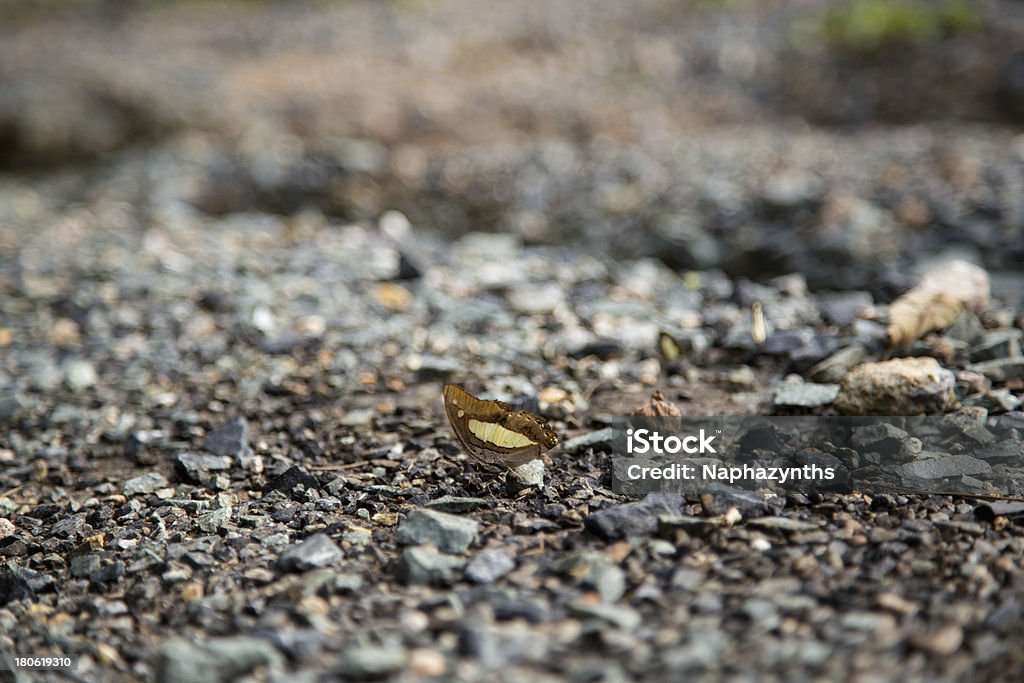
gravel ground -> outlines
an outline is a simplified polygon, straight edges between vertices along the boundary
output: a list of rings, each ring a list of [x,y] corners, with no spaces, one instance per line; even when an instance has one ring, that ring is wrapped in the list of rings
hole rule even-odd
[[[792,3],[709,5],[566,3],[483,9],[467,3],[351,4],[175,5],[21,18],[1,41],[0,139],[6,141],[0,194],[0,652],[81,655],[74,681],[375,680],[1021,681],[1024,670],[1018,635],[1024,626],[1024,504],[983,497],[1023,495],[1019,441],[1024,429],[1024,140],[1003,73],[1022,23],[1019,2],[985,3],[986,35],[908,49],[905,64],[884,79],[873,61],[810,59],[785,41],[805,8]],[[853,469],[898,464],[938,496],[882,490],[761,496],[734,489],[633,499],[613,492],[609,421],[644,404],[657,388],[686,415],[941,412],[978,447],[938,454],[899,443],[823,454]],[[445,421],[440,389],[448,381],[540,411],[560,434],[539,489],[520,489],[506,472],[472,462]],[[956,256],[984,266],[991,293],[942,329],[895,351],[885,344],[889,305],[937,263]],[[838,74],[877,87],[856,106],[824,97]],[[891,96],[902,78],[922,114]],[[21,672],[14,680],[66,680],[60,673]],[[935,62],[958,65],[944,83],[934,79]],[[658,343],[668,333],[680,351],[669,360]],[[754,329],[757,305],[767,319],[763,343]]]

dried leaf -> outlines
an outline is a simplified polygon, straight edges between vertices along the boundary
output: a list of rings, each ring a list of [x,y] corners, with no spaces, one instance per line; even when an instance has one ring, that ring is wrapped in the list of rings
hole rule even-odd
[[[636,409],[632,414],[633,416],[656,417],[677,417],[682,415],[677,407],[666,399],[660,390],[655,390],[652,394],[651,399],[645,404]]]
[[[667,400],[659,390],[655,390],[652,394],[651,399],[645,404],[633,411],[630,423],[639,428],[645,428],[653,430],[668,428],[673,431],[678,430],[681,420],[681,413],[675,405]]]
[[[917,286],[895,300],[890,306],[889,313],[888,339],[890,348],[904,347],[928,333],[946,328],[966,309],[977,313],[988,305],[989,281],[987,272],[977,266],[961,261],[954,261],[928,272]]]

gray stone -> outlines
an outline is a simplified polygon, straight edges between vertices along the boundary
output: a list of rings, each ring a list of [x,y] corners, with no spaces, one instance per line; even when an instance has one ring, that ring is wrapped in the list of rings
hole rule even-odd
[[[596,590],[604,602],[613,603],[620,599],[626,591],[626,577],[624,571],[607,557],[599,553],[585,550],[571,553],[556,564],[556,570],[573,579],[576,584],[589,589]]]
[[[508,295],[509,306],[518,313],[529,315],[549,314],[565,302],[564,288],[557,282],[536,285],[526,285],[513,288]]]
[[[611,447],[614,439],[614,431],[612,427],[608,427],[574,437],[565,442],[563,449],[570,454],[574,454],[582,452],[589,448],[596,450],[606,450]]]
[[[349,679],[360,680],[373,680],[387,677],[403,669],[406,663],[407,656],[405,651],[399,644],[375,645],[353,644],[342,650],[336,672]]]
[[[1011,357],[972,364],[969,369],[975,371],[980,372],[993,381],[1003,382],[1011,379],[1024,378],[1024,357]]]
[[[604,540],[611,541],[653,535],[657,529],[658,516],[680,514],[686,502],[681,495],[657,493],[651,493],[642,500],[637,502],[622,504],[594,512],[585,518],[585,527],[590,531]]]
[[[991,466],[985,461],[966,455],[943,455],[935,457],[923,457],[901,466],[901,473],[905,478],[931,480],[968,475],[987,474],[991,472]]]
[[[33,597],[33,589],[26,574],[28,570],[3,562],[0,566],[0,608],[11,602]]]
[[[841,326],[851,325],[863,310],[873,305],[873,298],[869,292],[851,291],[823,295],[817,298],[824,319],[831,324]]]
[[[892,424],[883,422],[856,428],[852,430],[851,443],[852,447],[862,454],[871,452],[878,453],[884,456],[894,457],[900,454],[904,449],[904,445],[910,438],[907,432]]]
[[[147,473],[130,479],[125,483],[124,490],[124,495],[129,496],[141,494],[149,494],[161,488],[168,486],[168,482],[164,476],[157,472],[149,472]]]
[[[232,510],[231,506],[217,509],[199,516],[197,520],[197,524],[200,529],[208,533],[213,533],[222,528],[230,521]]]
[[[642,621],[641,615],[635,610],[626,605],[603,603],[576,603],[570,606],[570,611],[578,617],[598,619],[624,631],[632,631],[639,627]]]
[[[491,506],[491,501],[482,498],[466,497],[461,497],[446,495],[430,501],[426,503],[426,508],[452,513],[462,512]]]
[[[461,558],[441,553],[430,545],[406,547],[399,560],[396,573],[399,579],[408,584],[443,584],[451,582],[456,577],[456,573],[463,568],[465,563]]]
[[[74,391],[80,391],[95,385],[98,380],[98,376],[93,364],[86,360],[80,359],[70,359],[63,364],[64,377],[68,387]]]
[[[545,474],[545,465],[543,460],[538,458],[527,462],[516,467],[510,469],[510,473],[514,476],[507,479],[505,481],[517,491],[529,487],[534,487],[538,488],[543,487]]]
[[[996,389],[985,393],[972,395],[962,401],[963,405],[981,407],[993,413],[1008,412],[1013,411],[1020,407],[1022,403],[1021,399],[1017,397],[1008,389]]]
[[[253,452],[248,443],[248,424],[244,418],[239,417],[229,422],[212,432],[202,446],[203,450],[222,456],[232,457],[245,467],[253,460]]]
[[[807,173],[795,171],[780,171],[770,176],[765,183],[761,193],[765,202],[774,207],[782,209],[791,209],[820,201],[823,191],[821,182],[814,176]]]
[[[1015,438],[1009,431],[1004,439],[987,447],[974,450],[973,455],[990,463],[1024,463],[1024,443],[1019,436]]]
[[[176,461],[178,471],[185,479],[197,483],[205,483],[214,473],[230,469],[234,463],[229,456],[215,455],[210,455],[192,452],[178,454]]]
[[[1024,411],[1014,410],[1000,416],[997,421],[996,431],[1003,432],[1013,429],[1024,432]]]
[[[841,413],[847,415],[914,415],[943,412],[956,406],[955,385],[955,376],[953,372],[940,366],[934,358],[902,358],[886,361],[862,364],[849,372],[842,380],[839,393],[832,405]]]
[[[0,395],[0,423],[8,421],[20,411],[29,406],[28,402],[22,398],[17,394],[9,393]]]
[[[367,426],[371,424],[373,417],[377,414],[376,410],[369,408],[355,409],[347,411],[343,417],[339,421],[340,425],[348,427],[356,427]]]
[[[410,369],[415,370],[417,379],[424,382],[429,381],[446,380],[462,370],[462,364],[457,360],[453,358],[430,355],[415,356],[409,360]]]
[[[323,533],[317,533],[304,540],[285,549],[279,559],[278,564],[281,569],[287,571],[303,571],[330,566],[340,562],[342,555],[341,549],[337,545],[330,537]]]
[[[71,558],[70,567],[72,576],[79,578],[89,577],[100,569],[101,559],[96,553],[88,553]]]
[[[707,536],[713,531],[722,527],[722,522],[711,518],[688,515],[660,515],[658,519],[658,534],[663,538],[674,540],[682,532],[687,536],[702,538]]]
[[[490,549],[478,553],[468,564],[465,571],[466,578],[477,583],[491,583],[512,571],[515,567],[515,561],[508,553],[500,549]]]
[[[234,637],[215,639],[203,642],[193,642],[181,639],[168,640],[161,646],[157,656],[154,680],[158,683],[228,683],[260,666],[267,666],[274,670],[280,669],[283,663],[281,655],[264,640],[250,637]]]
[[[773,404],[778,407],[799,407],[808,408],[821,407],[829,404],[835,399],[839,392],[839,384],[820,384],[800,382],[784,382],[775,386]]]
[[[1008,329],[986,332],[980,341],[969,349],[969,360],[975,363],[1022,356],[1021,343],[1024,336],[1024,331],[1017,329],[1012,328]]]
[[[474,520],[425,508],[418,508],[409,513],[398,529],[396,535],[397,542],[404,545],[432,544],[444,553],[462,554],[476,538],[480,526]]]

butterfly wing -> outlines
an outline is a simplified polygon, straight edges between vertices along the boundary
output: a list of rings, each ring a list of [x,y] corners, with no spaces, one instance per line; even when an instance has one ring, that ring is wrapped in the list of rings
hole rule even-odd
[[[486,464],[503,464],[509,467],[515,467],[537,458],[545,451],[557,444],[557,436],[547,426],[543,419],[527,411],[516,411],[507,402],[478,399],[458,385],[450,384],[444,387],[445,411],[454,432],[462,445],[473,457]]]

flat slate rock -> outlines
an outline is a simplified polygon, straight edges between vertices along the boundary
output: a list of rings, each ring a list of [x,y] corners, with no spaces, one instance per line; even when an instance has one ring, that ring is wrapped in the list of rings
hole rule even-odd
[[[446,584],[454,580],[457,572],[465,566],[464,559],[439,552],[433,547],[429,545],[407,547],[397,562],[396,575],[403,582],[412,585],[437,585]]]
[[[475,520],[425,508],[419,508],[410,512],[397,530],[396,541],[404,545],[431,544],[446,553],[462,554],[476,538],[480,526]]]
[[[425,507],[432,509],[450,513],[463,512],[491,506],[493,502],[483,498],[463,497],[445,495],[426,503]]]
[[[142,494],[149,494],[168,485],[166,478],[161,474],[157,472],[150,472],[133,478],[125,482],[124,493],[126,496],[130,496]]]
[[[807,408],[822,407],[831,403],[839,393],[839,384],[821,384],[802,382],[782,382],[775,387],[773,401],[775,406],[784,407],[800,407]]]
[[[286,571],[302,571],[330,566],[339,562],[342,558],[341,548],[328,536],[322,533],[318,533],[285,549],[278,561],[280,568]]]
[[[585,518],[586,529],[606,541],[612,541],[653,535],[657,531],[659,516],[667,516],[680,515],[685,504],[685,500],[682,496],[670,494],[653,493],[648,495],[641,501],[619,505],[594,512]]]
[[[245,636],[214,639],[199,643],[181,639],[173,639],[166,642],[160,647],[156,662],[155,683],[221,683],[225,681],[235,680],[258,666],[268,666],[275,669],[282,665],[284,659],[266,640]]]
[[[901,474],[906,478],[932,480],[967,475],[986,474],[991,471],[991,466],[985,461],[966,455],[949,455],[940,457],[920,459],[900,465]]]
[[[219,455],[230,456],[244,466],[248,466],[253,459],[253,452],[248,443],[248,436],[249,430],[247,421],[240,417],[232,420],[212,432],[202,446],[203,450]]]

